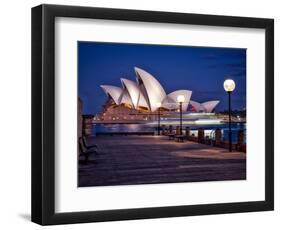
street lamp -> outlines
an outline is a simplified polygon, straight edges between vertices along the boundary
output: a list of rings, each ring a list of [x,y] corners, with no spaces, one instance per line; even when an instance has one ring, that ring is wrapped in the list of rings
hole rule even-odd
[[[185,97],[183,95],[179,95],[178,97],[177,95],[177,101],[180,105],[180,135],[182,135],[182,104],[185,100]]]
[[[231,122],[231,94],[233,90],[234,92],[235,87],[235,83],[232,79],[228,79],[224,81],[224,85],[223,85],[225,90],[228,94],[228,101],[229,107],[228,111],[229,119],[229,136],[228,134],[229,142],[229,152],[232,152],[232,139]]]
[[[155,104],[158,109],[158,137],[160,134],[160,110],[161,104],[162,103],[158,102]]]

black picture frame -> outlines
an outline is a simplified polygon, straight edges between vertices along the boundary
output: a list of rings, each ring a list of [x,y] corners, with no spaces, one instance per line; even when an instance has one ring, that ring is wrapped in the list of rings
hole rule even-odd
[[[273,210],[274,206],[274,20],[270,19],[239,17],[221,16],[194,14],[162,12],[102,8],[51,5],[42,5],[32,8],[32,211],[32,221],[42,225],[64,224],[90,222],[108,221],[151,218],[156,218],[215,214]],[[55,17],[62,17],[119,20],[145,22],[184,24],[202,25],[265,29],[265,77],[265,93],[265,125],[265,200],[233,203],[227,203],[164,207],[97,211],[62,213],[55,213],[55,98],[55,68],[54,64],[55,56],[54,38],[55,34]]]

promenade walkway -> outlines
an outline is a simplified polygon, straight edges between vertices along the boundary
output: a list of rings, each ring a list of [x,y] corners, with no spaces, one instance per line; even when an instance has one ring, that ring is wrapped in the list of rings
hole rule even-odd
[[[241,152],[234,152],[230,153],[225,149],[210,146],[187,141],[180,143],[170,140],[166,137],[162,136],[101,136],[88,139],[89,143],[94,143],[98,145],[99,149],[97,155],[92,155],[88,164],[79,163],[79,186],[92,186],[123,185],[161,183],[186,182],[211,181],[228,180],[239,180],[246,179],[246,154]]]

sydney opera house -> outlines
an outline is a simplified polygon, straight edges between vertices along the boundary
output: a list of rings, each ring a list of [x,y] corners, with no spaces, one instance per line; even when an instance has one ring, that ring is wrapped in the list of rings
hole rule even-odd
[[[183,113],[212,113],[219,102],[217,100],[201,103],[191,100],[192,92],[191,90],[182,89],[167,93],[163,87],[157,79],[149,73],[142,69],[135,67],[136,82],[121,77],[121,87],[110,85],[101,85],[101,87],[108,96],[107,101],[103,107],[103,110],[99,116],[100,120],[149,120],[154,119],[154,116],[159,109],[164,114],[177,114],[180,106],[179,100],[181,101]]]

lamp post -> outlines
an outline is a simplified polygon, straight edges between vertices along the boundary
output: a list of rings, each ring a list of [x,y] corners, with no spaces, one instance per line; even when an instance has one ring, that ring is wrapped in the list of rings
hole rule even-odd
[[[235,83],[232,79],[228,79],[224,81],[224,85],[223,85],[225,90],[228,94],[228,108],[229,124],[229,133],[228,137],[229,141],[229,152],[232,152],[232,138],[231,121],[231,94],[233,90],[234,92],[235,87]]]
[[[158,132],[158,137],[160,134],[160,110],[161,104],[162,103],[158,102],[157,101],[156,106],[158,109],[157,108],[158,112],[158,130],[157,128]]]
[[[180,107],[180,135],[182,135],[182,105],[185,100],[185,97],[183,95],[179,95],[177,98],[177,102],[179,103]]]

